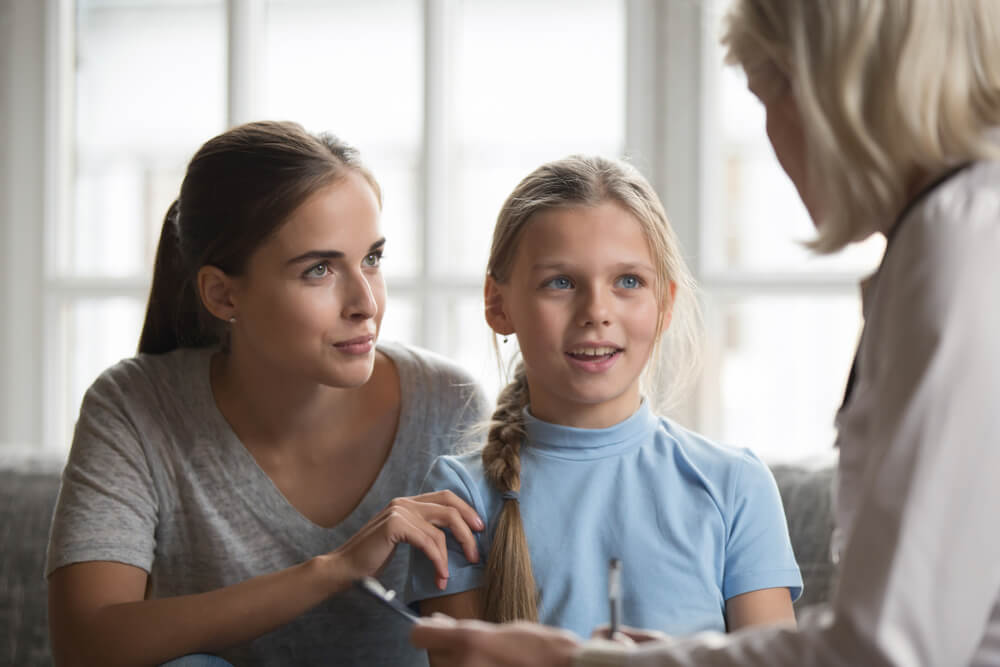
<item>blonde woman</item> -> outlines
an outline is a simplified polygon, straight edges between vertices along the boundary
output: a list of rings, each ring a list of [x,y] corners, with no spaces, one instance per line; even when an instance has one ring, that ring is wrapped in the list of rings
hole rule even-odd
[[[800,620],[798,629],[774,628],[725,637],[716,634],[675,642],[653,641],[639,647],[598,641],[583,647],[566,635],[529,624],[497,628],[483,624],[430,622],[411,635],[416,645],[447,650],[456,665],[627,665],[634,666],[742,665],[915,666],[1000,665],[1000,540],[994,519],[1000,503],[1000,412],[995,405],[1000,394],[1000,270],[1000,3],[990,0],[737,0],[729,13],[725,39],[731,61],[741,65],[767,112],[767,131],[775,151],[817,225],[816,251],[829,253],[876,233],[888,238],[880,269],[862,285],[865,325],[845,399],[837,417],[840,458],[836,514],[840,583],[829,611]]]
[[[505,621],[535,619],[587,636],[596,624],[606,621],[608,563],[620,558],[624,621],[677,634],[741,628],[753,624],[794,620],[791,602],[802,588],[775,482],[766,466],[747,450],[720,446],[654,413],[649,385],[643,392],[641,380],[665,335],[665,380],[680,381],[691,362],[696,314],[692,282],[660,202],[648,182],[628,164],[596,157],[570,157],[538,167],[513,190],[498,215],[485,284],[485,318],[498,336],[516,336],[522,358],[511,382],[500,394],[483,451],[438,458],[423,487],[428,491],[451,491],[474,507],[488,527],[478,537],[485,564],[468,562],[455,542],[449,556],[448,588],[438,589],[430,560],[414,554],[409,598],[420,601],[421,611]]]

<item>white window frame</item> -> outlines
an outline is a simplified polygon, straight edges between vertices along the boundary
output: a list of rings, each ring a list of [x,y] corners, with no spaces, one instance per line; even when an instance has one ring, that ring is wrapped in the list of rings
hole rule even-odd
[[[0,335],[0,443],[20,443],[60,451],[66,448],[47,413],[53,396],[62,396],[60,370],[65,367],[56,329],[59,305],[69,299],[126,296],[145,301],[149,283],[138,279],[67,279],[52,276],[48,237],[71,208],[72,121],[75,6],[74,0],[0,0],[1,47],[0,102],[6,157],[0,157],[0,201],[3,205],[0,308],[7,321]],[[732,297],[805,293],[856,294],[857,274],[800,274],[705,270],[701,261],[707,241],[702,224],[715,199],[706,192],[706,174],[719,167],[711,163],[714,139],[704,126],[705,110],[715,103],[713,71],[708,59],[715,28],[705,17],[707,3],[684,0],[623,0],[626,10],[626,155],[642,169],[662,197],[693,272],[704,294]],[[448,75],[453,42],[454,0],[424,0],[424,51],[425,83],[422,165],[422,221],[446,219],[451,87]],[[231,125],[254,117],[263,0],[227,0],[228,62],[227,117]],[[442,229],[422,223],[422,259],[420,272],[414,280],[390,281],[390,292],[413,299],[420,320],[418,343],[428,346],[443,338],[443,310],[451,296],[482,293],[479,281],[436,278],[431,272]],[[712,420],[719,408],[706,381],[677,411],[681,421],[697,429]],[[712,372],[713,356],[721,349],[712,334],[718,323],[706,321],[708,374]]]

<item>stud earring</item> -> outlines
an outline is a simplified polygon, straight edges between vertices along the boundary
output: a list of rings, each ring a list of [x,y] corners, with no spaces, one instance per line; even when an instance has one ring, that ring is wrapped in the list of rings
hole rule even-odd
[[[234,324],[238,321],[237,320],[235,316],[231,316],[228,321],[230,324]]]

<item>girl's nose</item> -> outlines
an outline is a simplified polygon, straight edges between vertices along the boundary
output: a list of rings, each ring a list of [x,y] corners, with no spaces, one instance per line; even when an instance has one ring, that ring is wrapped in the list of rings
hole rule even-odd
[[[610,315],[606,301],[607,296],[602,290],[596,289],[581,290],[581,302],[578,317],[578,323],[581,327],[602,325],[606,326],[610,324]]]

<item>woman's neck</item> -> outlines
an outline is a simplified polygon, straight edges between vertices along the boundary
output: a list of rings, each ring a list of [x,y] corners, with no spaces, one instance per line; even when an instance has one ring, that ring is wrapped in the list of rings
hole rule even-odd
[[[318,441],[317,434],[330,434],[332,424],[344,423],[348,416],[364,409],[367,383],[358,387],[344,388],[326,386],[252,363],[248,363],[231,353],[219,352],[212,356],[210,372],[212,392],[219,410],[241,440],[246,444],[276,448],[291,446],[301,442]]]

